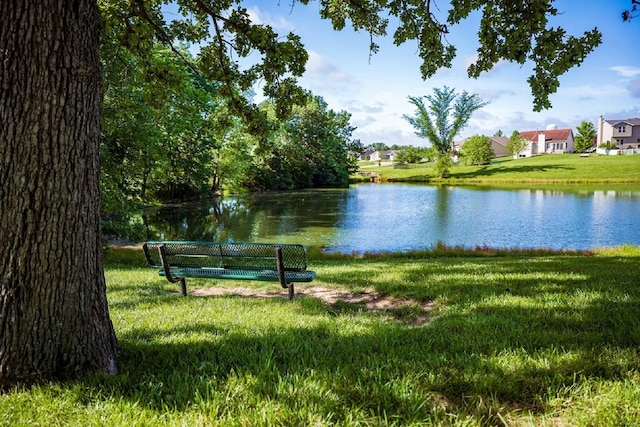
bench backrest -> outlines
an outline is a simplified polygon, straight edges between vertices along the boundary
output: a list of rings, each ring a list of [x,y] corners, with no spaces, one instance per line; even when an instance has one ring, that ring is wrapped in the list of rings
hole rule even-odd
[[[164,245],[167,258],[171,267],[194,268],[204,268],[250,269],[261,270],[268,269],[277,270],[276,251],[277,246],[281,248],[284,267],[286,271],[305,271],[307,267],[306,250],[304,246],[295,244],[241,243],[231,242],[197,242],[151,241],[143,245],[144,252],[148,263],[152,266],[162,268],[162,264],[158,251],[158,246]]]

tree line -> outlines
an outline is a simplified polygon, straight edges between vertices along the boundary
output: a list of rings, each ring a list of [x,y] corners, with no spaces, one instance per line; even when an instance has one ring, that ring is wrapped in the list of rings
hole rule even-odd
[[[356,170],[356,155],[362,151],[361,143],[353,138],[349,112],[331,110],[323,98],[306,92],[303,104],[293,106],[285,120],[278,119],[274,102],[267,100],[258,105],[258,110],[266,119],[267,125],[259,135],[252,133],[246,122],[230,111],[219,91],[221,85],[209,82],[187,65],[194,60],[186,47],[180,47],[180,59],[171,49],[156,43],[143,60],[118,44],[115,38],[103,37],[102,50],[105,92],[102,118],[101,151],[102,160],[101,179],[103,214],[124,213],[141,203],[171,201],[217,194],[223,191],[256,191],[348,186],[350,174]],[[252,92],[243,95],[252,99]]]

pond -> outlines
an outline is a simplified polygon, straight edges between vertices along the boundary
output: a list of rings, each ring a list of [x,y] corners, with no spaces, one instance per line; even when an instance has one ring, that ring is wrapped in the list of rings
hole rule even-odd
[[[143,216],[150,239],[222,241],[249,241],[279,243],[297,243],[324,248],[326,252],[355,253],[431,249],[440,242],[450,246],[509,248],[587,249],[627,244],[640,245],[640,187],[619,187],[597,188],[576,187],[557,189],[499,188],[464,186],[443,186],[400,184],[359,184],[346,189],[336,189],[265,193],[228,197],[202,202],[148,209]]]

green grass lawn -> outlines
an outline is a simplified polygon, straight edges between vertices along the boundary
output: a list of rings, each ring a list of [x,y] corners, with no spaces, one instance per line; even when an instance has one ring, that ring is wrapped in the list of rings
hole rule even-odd
[[[581,157],[577,154],[554,154],[518,159],[505,158],[495,159],[496,164],[483,166],[454,166],[451,170],[450,178],[444,179],[435,178],[433,164],[424,164],[423,167],[396,168],[392,166],[374,167],[367,168],[366,172],[381,172],[383,181],[429,182],[458,184],[463,183],[534,183],[539,184],[550,183],[554,184],[561,183],[615,183],[640,183],[640,155],[614,156],[601,156],[593,154],[589,157]]]
[[[106,260],[106,275],[111,315],[122,349],[117,376],[96,375],[64,383],[49,383],[0,395],[0,425],[200,426],[415,425],[636,425],[640,424],[640,248],[628,247],[593,253],[506,253],[491,251],[462,252],[439,250],[433,252],[359,257],[325,256],[311,252],[310,267],[317,271],[317,281],[297,288],[320,286],[357,292],[367,290],[420,303],[409,307],[377,311],[358,304],[345,302],[329,305],[307,295],[288,302],[285,290],[281,297],[263,298],[235,296],[181,297],[177,289],[144,265],[140,251],[109,250]],[[279,284],[190,280],[189,288],[212,286],[253,286],[278,291]]]

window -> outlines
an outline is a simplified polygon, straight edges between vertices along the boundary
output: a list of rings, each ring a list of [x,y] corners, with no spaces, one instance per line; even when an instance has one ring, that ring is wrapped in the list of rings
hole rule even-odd
[[[620,125],[617,130],[618,130],[619,133],[625,133],[626,131],[626,126],[622,125]]]

